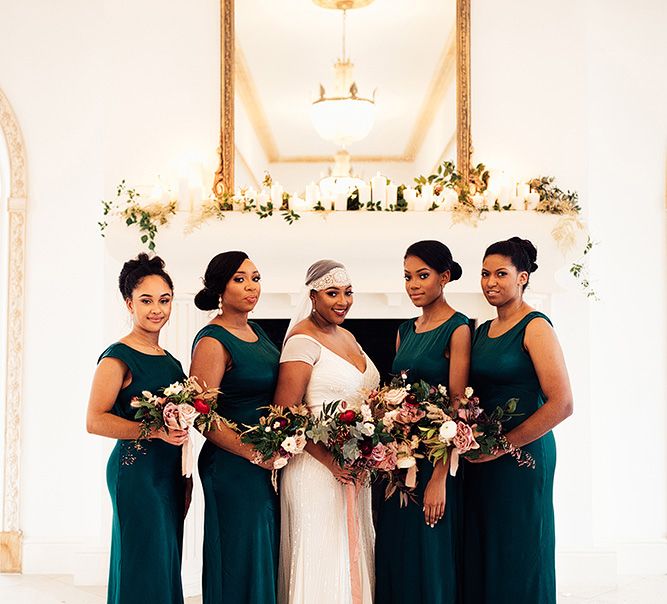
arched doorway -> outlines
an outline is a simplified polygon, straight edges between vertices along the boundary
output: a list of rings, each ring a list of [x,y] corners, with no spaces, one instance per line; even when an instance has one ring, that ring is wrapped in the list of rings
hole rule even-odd
[[[24,287],[25,279],[25,249],[27,189],[26,155],[21,131],[13,111],[4,93],[0,91],[0,186],[0,209],[3,215],[0,224],[3,231],[2,243],[3,248],[0,254],[3,299],[0,304],[3,340],[0,355],[0,397],[0,419],[3,435],[0,442],[1,480],[1,491],[0,572],[21,572],[20,491],[20,432],[23,384]]]

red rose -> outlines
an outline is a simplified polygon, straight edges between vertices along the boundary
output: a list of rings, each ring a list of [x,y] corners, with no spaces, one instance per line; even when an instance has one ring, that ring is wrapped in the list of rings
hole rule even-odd
[[[409,405],[413,405],[417,404],[417,397],[413,394],[407,394],[405,398],[405,402]]]
[[[277,417],[275,420],[273,425],[274,429],[286,429],[289,423],[288,420],[284,417]]]
[[[211,409],[209,405],[202,399],[195,399],[193,405],[196,411],[202,414],[207,414],[209,413]]]
[[[368,456],[372,453],[373,447],[373,442],[371,438],[365,437],[360,441],[359,446],[360,451],[363,456]]]
[[[338,417],[339,421],[345,424],[353,424],[356,420],[356,412],[353,410],[347,410],[340,413]]]

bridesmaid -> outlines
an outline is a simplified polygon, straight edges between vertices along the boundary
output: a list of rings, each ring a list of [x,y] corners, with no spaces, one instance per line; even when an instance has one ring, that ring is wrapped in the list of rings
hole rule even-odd
[[[111,604],[182,604],[181,563],[186,481],[181,475],[181,446],[188,437],[187,431],[170,430],[168,434],[161,430],[153,432],[148,440],[141,443],[143,451],[137,451],[131,441],[139,437],[139,423],[133,419],[135,411],[130,405],[131,399],[146,390],[156,393],[171,383],[185,379],[180,363],[158,344],[160,331],[170,316],[173,294],[173,285],[162,260],[142,253],[138,258],[125,263],[119,277],[119,287],[133,322],[132,331],[118,342],[111,345],[100,355],[92,386],[87,415],[87,430],[91,433],[118,439],[109,459],[107,467],[107,481],[113,508],[112,540],[107,602]]]
[[[457,532],[459,479],[448,475],[448,465],[440,463],[434,467],[430,461],[421,458],[418,462],[417,486],[415,492],[417,503],[411,502],[402,509],[396,494],[381,503],[378,514],[376,546],[376,601],[385,604],[408,602],[418,604],[454,604],[457,600]],[[448,282],[461,278],[462,268],[453,259],[447,246],[438,241],[427,240],[415,243],[407,249],[404,260],[404,269],[406,290],[413,304],[422,310],[421,316],[402,323],[397,333],[396,354],[392,367],[395,374],[407,369],[409,381],[422,379],[434,385],[444,384],[453,398],[463,394],[468,381],[471,335],[468,318],[450,306],[444,297],[444,289]]]
[[[271,604],[276,602],[279,526],[279,502],[271,484],[272,459],[264,464],[253,447],[241,443],[238,434],[223,424],[219,429],[204,434],[207,440],[199,457],[199,470],[205,497],[203,604]],[[195,305],[202,310],[218,310],[218,314],[195,336],[190,373],[207,384],[221,389],[218,410],[223,417],[239,424],[256,424],[273,397],[279,367],[279,352],[260,326],[248,320],[248,313],[254,309],[260,294],[260,274],[246,254],[238,250],[219,254],[210,261],[204,277],[205,287],[195,296]]]
[[[481,276],[481,287],[486,300],[497,309],[497,318],[482,324],[474,335],[471,362],[471,382],[484,407],[490,410],[512,398],[519,398],[517,412],[523,414],[506,425],[508,443],[529,452],[536,461],[536,469],[520,468],[512,457],[501,452],[466,464],[464,486],[464,601],[468,604],[556,604],[554,513],[552,498],[556,451],[554,437],[550,430],[572,413],[573,404],[568,375],[560,346],[548,318],[528,305],[522,298],[531,274],[536,270],[537,251],[530,241],[514,237],[492,244],[485,252]]]

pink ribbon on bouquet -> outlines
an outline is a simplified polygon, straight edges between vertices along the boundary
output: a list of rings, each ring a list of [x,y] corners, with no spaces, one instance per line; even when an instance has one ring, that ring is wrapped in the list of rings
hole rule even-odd
[[[352,604],[362,604],[362,595],[360,565],[359,542],[358,522],[357,513],[357,505],[358,485],[344,485],[345,491],[349,557]]]
[[[183,403],[176,405],[168,402],[163,411],[163,417],[165,425],[168,429],[182,430],[186,430],[192,427],[196,418],[199,414],[191,404]],[[192,441],[189,436],[182,446],[182,475],[188,477],[192,475],[194,460],[194,454]]]
[[[459,466],[459,458],[460,458],[458,450],[456,447],[453,447],[450,454],[450,474],[452,477],[456,476],[457,471]]]

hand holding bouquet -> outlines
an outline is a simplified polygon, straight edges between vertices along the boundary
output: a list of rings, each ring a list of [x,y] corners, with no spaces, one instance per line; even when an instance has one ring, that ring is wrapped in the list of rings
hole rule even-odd
[[[193,426],[201,431],[207,431],[219,426],[220,418],[216,411],[219,389],[202,387],[194,376],[183,381],[174,383],[162,389],[162,396],[158,396],[148,391],[143,391],[141,397],[134,397],[130,404],[136,409],[135,418],[141,422],[139,438],[135,442],[135,449],[142,450],[141,440],[150,438],[151,434],[162,429],[168,434],[170,430],[187,430]],[[192,472],[193,459],[192,444],[189,437],[183,447],[182,472],[184,476],[190,476]]]
[[[315,443],[323,443],[331,453],[336,464],[347,470],[357,479],[369,479],[376,471],[393,469],[397,461],[396,449],[392,437],[386,429],[382,420],[374,417],[370,406],[364,402],[357,410],[344,401],[335,401],[324,405],[319,417],[313,420],[306,434]]]
[[[292,407],[283,407],[275,405],[268,405],[269,413],[260,418],[258,426],[246,426],[246,430],[241,433],[241,441],[254,447],[260,460],[267,463],[272,457],[278,456],[273,465],[276,470],[284,467],[292,456],[302,453],[306,443],[305,433],[309,423],[310,414],[306,405],[299,405]]]

